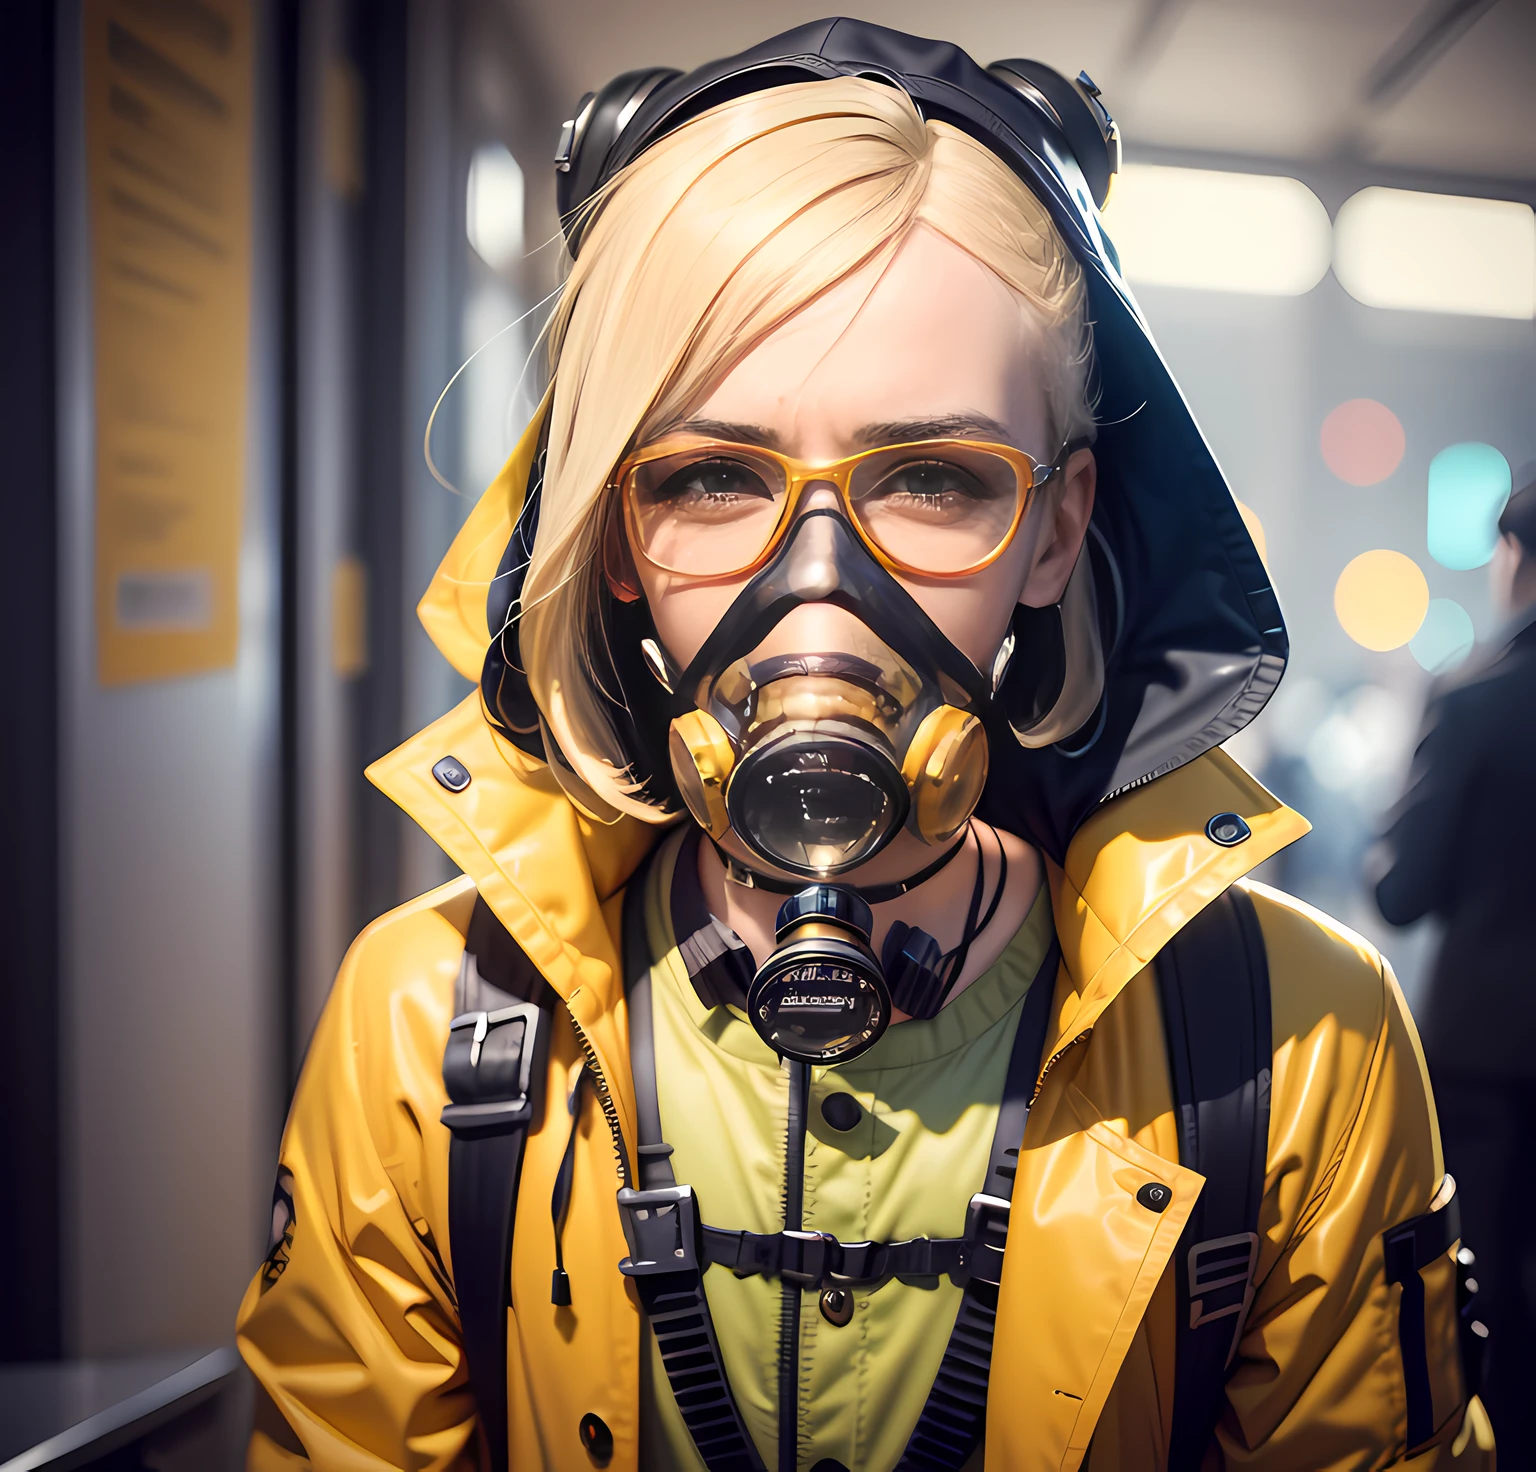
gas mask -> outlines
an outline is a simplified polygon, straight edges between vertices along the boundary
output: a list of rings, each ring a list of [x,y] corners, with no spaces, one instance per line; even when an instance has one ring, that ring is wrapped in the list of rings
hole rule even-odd
[[[870,553],[846,519],[831,508],[815,508],[794,521],[775,555],[743,589],[685,671],[676,675],[656,641],[644,640],[642,653],[675,702],[668,749],[677,786],[693,817],[716,843],[733,831],[754,857],[812,883],[791,894],[778,916],[776,949],[756,974],[747,995],[748,1016],[761,1037],[782,1056],[820,1065],[849,1061],[878,1042],[895,1006],[918,1017],[934,1016],[961,970],[979,921],[981,861],[962,943],[946,957],[930,935],[897,923],[879,957],[871,950],[872,904],[898,896],[953,858],[985,785],[989,758],[981,717],[994,687]],[[766,655],[755,653],[793,609],[808,603],[831,603],[858,620],[836,651]],[[880,852],[904,827],[927,845],[948,851],[906,881],[860,891],[830,882]],[[741,877],[769,889],[792,889],[781,881],[749,873]],[[1011,638],[1000,653],[994,672],[1000,679],[1012,648]],[[1004,863],[987,917],[994,911],[1004,882]]]
[[[674,698],[669,754],[677,786],[693,817],[717,842],[733,831],[751,853],[769,865],[811,881],[833,879],[874,857],[905,827],[925,844],[942,847],[959,835],[981,797],[987,774],[987,745],[981,719],[993,684],[948,640],[911,596],[881,567],[846,520],[832,508],[817,508],[796,519],[773,557],[740,593],[686,670],[676,675],[655,641],[646,640],[642,653]],[[841,651],[752,657],[787,614],[806,603],[827,603],[851,613],[859,622]],[[1011,644],[999,655],[999,674]]]

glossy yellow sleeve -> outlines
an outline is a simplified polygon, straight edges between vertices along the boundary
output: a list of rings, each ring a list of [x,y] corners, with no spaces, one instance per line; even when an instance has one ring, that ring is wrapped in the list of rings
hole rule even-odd
[[[311,1044],[281,1147],[272,1250],[246,1292],[238,1317],[238,1347],[260,1385],[259,1409],[247,1459],[251,1469],[446,1469],[478,1466],[474,1405],[466,1385],[445,1244],[447,1212],[447,1132],[431,1127],[446,1100],[439,1070],[473,890],[462,880],[392,913],[364,931],[348,953]]]
[[[1374,950],[1298,903],[1255,886],[1255,898],[1270,958],[1275,1018],[1271,1129],[1257,1292],[1238,1351],[1218,1438],[1223,1466],[1269,1472],[1398,1466],[1492,1472],[1492,1439],[1480,1403],[1467,1407],[1456,1336],[1456,1267],[1448,1254],[1424,1268],[1426,1353],[1434,1432],[1422,1447],[1407,1447],[1407,1380],[1399,1334],[1400,1287],[1386,1280],[1383,1232],[1427,1211],[1445,1186],[1433,1101],[1417,1033],[1391,970]]]

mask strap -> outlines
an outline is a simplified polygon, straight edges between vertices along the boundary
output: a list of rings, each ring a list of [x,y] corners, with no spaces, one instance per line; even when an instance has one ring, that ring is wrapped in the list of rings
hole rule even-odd
[[[977,830],[978,874],[961,941],[946,959],[950,963],[944,986],[937,1001],[940,1008],[963,972],[972,944],[994,919],[1007,881],[1007,865],[1006,852],[995,830],[989,828],[998,847],[999,871],[997,882],[985,915],[977,922],[984,885],[985,867],[981,841]]]
[[[911,929],[898,920],[888,930],[881,957],[894,1005],[912,1017],[928,1021],[937,1015],[963,972],[972,945],[994,920],[1007,884],[1007,854],[995,829],[989,829],[998,846],[999,874],[985,913],[977,917],[985,887],[985,868],[980,837],[977,832],[978,872],[961,940],[951,952],[941,955],[936,942],[925,930]]]

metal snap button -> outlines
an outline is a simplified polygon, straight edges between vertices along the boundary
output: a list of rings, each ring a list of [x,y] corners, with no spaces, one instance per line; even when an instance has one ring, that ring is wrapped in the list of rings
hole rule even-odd
[[[834,1093],[824,1097],[821,1106],[822,1117],[830,1127],[840,1132],[846,1132],[856,1128],[863,1116],[863,1108],[853,1096],[845,1093]]]
[[[453,793],[459,793],[466,789],[471,781],[471,776],[467,769],[452,756],[445,756],[432,767],[432,774],[442,787]]]
[[[1208,822],[1205,829],[1207,837],[1220,846],[1231,847],[1241,843],[1251,836],[1251,829],[1244,819],[1235,813],[1225,812],[1213,816]]]
[[[579,1423],[579,1434],[584,1447],[595,1462],[605,1464],[612,1456],[614,1445],[611,1430],[602,1419],[590,1412],[583,1415]]]
[[[1173,1193],[1169,1187],[1159,1182],[1149,1182],[1141,1187],[1136,1194],[1136,1199],[1139,1204],[1155,1213],[1161,1214],[1171,1202]]]

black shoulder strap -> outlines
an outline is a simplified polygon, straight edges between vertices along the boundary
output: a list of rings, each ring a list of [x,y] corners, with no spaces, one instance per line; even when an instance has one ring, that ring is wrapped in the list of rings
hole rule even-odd
[[[1233,886],[1188,923],[1158,955],[1156,966],[1178,1122],[1180,1162],[1205,1177],[1205,1183],[1175,1254],[1178,1321],[1174,1406],[1168,1466],[1171,1472],[1197,1472],[1214,1432],[1229,1371],[1253,1295],[1259,1244],[1258,1219],[1266,1167],[1272,1058],[1270,991],[1266,952],[1251,898]]]
[[[1046,1041],[1060,961],[1060,946],[1054,938],[1024,1000],[1007,1072],[983,1192],[972,1199],[969,1215],[995,1254],[996,1269],[977,1273],[966,1283],[954,1326],[933,1385],[895,1472],[957,1472],[969,1462],[984,1435],[1003,1252],[1006,1248],[1014,1179]]]
[[[1017,1164],[1045,1042],[1061,952],[1054,938],[1025,998],[1008,1067],[983,1188],[970,1201],[965,1239],[845,1246],[822,1234],[721,1232],[701,1225],[692,1189],[677,1183],[662,1132],[656,1078],[649,953],[645,940],[642,873],[631,881],[623,911],[623,939],[632,1067],[636,1092],[640,1191],[619,1193],[633,1254],[621,1269],[634,1278],[679,1406],[703,1462],[713,1472],[761,1472],[762,1462],[732,1397],[702,1281],[710,1241],[749,1239],[767,1249],[821,1240],[845,1256],[843,1282],[855,1281],[851,1255],[865,1248],[892,1255],[906,1249],[962,1248],[965,1280],[961,1304],[933,1386],[898,1464],[898,1472],[950,1472],[967,1464],[984,1432],[998,1289]],[[733,1259],[730,1264],[737,1273],[761,1269]],[[801,1271],[796,1280],[809,1287],[818,1275]],[[775,1271],[789,1277],[789,1263],[781,1259]]]
[[[464,1353],[492,1472],[506,1472],[508,1458],[506,1384],[506,1345],[512,1236],[521,1163],[527,1132],[538,1123],[554,992],[484,902],[477,895],[456,987],[456,1009],[444,1055],[443,1076],[451,1102],[440,1116],[452,1133],[449,1164],[449,1241]]]
[[[651,866],[648,861],[628,884],[622,911],[622,940],[638,1130],[638,1191],[620,1191],[620,1204],[633,1251],[621,1269],[633,1279],[681,1414],[708,1472],[763,1472],[763,1461],[741,1417],[726,1376],[702,1280],[697,1209],[690,1186],[678,1186],[670,1163],[671,1147],[663,1141],[657,1087],[650,980],[651,962],[646,936],[644,901]],[[666,1227],[665,1248],[642,1251],[653,1228]]]

